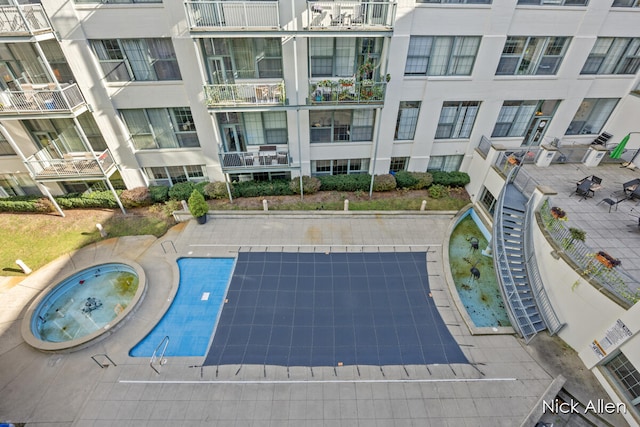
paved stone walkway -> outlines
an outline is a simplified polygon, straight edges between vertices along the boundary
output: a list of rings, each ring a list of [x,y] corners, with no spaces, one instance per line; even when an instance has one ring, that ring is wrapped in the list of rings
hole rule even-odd
[[[453,214],[391,214],[222,213],[214,214],[206,225],[180,224],[159,240],[147,236],[106,240],[58,259],[0,295],[0,420],[43,426],[152,426],[341,426],[519,426],[531,412],[540,412],[539,398],[554,384],[555,373],[539,363],[535,351],[527,351],[516,337],[509,335],[471,336],[450,297],[443,270],[442,245],[452,226]],[[227,366],[200,368],[203,358],[170,358],[157,375],[149,366],[149,359],[128,357],[128,352],[158,321],[169,306],[178,282],[175,259],[184,256],[234,256],[239,249],[278,251],[428,251],[428,273],[433,296],[440,313],[472,365],[384,366],[346,366],[331,368],[291,368],[271,366]],[[20,335],[20,324],[29,303],[45,286],[89,265],[114,258],[128,258],[144,267],[149,283],[146,297],[131,319],[107,338],[86,349],[68,354],[44,354],[25,345]],[[580,398],[607,398],[597,385],[577,391]],[[105,353],[118,365],[101,369],[90,356]],[[595,381],[587,371],[584,381]],[[614,419],[614,425],[624,425],[624,420]],[[570,367],[563,374],[572,379]],[[542,350],[554,348],[549,343]],[[581,366],[578,360],[571,368]]]

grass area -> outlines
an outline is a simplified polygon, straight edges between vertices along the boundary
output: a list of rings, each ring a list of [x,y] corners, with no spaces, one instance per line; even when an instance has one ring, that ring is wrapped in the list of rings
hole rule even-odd
[[[139,210],[126,216],[111,210],[66,210],[64,218],[54,215],[22,214],[0,214],[0,239],[3,243],[0,253],[0,275],[7,276],[23,274],[15,262],[19,258],[34,270],[48,263],[60,256],[101,239],[95,225],[100,222],[111,238],[128,235],[142,235],[149,234],[161,237],[171,225],[173,220],[145,210]]]

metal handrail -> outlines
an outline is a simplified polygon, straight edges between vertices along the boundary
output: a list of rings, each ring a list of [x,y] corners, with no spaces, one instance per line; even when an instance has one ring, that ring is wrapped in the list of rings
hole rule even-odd
[[[269,0],[256,2],[252,1],[216,1],[184,1],[189,26],[192,30],[203,29],[216,29],[221,30],[229,28],[247,29],[254,28],[280,28],[279,7],[278,1]]]
[[[557,333],[565,324],[560,321],[552,305],[543,283],[538,267],[533,240],[533,221],[535,209],[533,207],[533,197],[530,197],[526,205],[524,228],[526,233],[524,237],[524,247],[525,265],[530,286],[543,320],[547,328],[552,335]]]
[[[153,366],[154,362],[159,361],[159,366],[165,365],[167,361],[164,357],[165,352],[169,343],[169,336],[165,336],[160,343],[156,348],[153,353],[150,360],[150,367],[158,374],[161,372]],[[163,344],[164,342],[164,346],[162,352],[158,360],[156,357],[157,353],[160,348]]]
[[[515,166],[509,173],[504,186],[497,200],[494,221],[493,233],[495,237],[492,241],[494,256],[494,263],[499,274],[497,276],[500,283],[500,290],[504,300],[509,308],[508,313],[513,325],[517,328],[527,343],[536,335],[536,331],[519,296],[515,283],[507,258],[506,249],[504,243],[503,218],[502,212],[507,186],[515,179],[515,175],[520,168]],[[520,311],[523,315],[518,317],[516,310]],[[530,333],[526,333],[525,328],[530,328]]]

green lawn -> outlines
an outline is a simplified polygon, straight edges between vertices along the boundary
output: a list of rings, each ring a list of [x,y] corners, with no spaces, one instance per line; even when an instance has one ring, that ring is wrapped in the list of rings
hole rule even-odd
[[[96,210],[67,210],[65,219],[53,214],[48,215],[38,214],[0,214],[0,239],[2,246],[0,253],[0,276],[22,275],[23,274],[15,262],[19,258],[34,270],[64,254],[101,239],[95,225],[100,222],[111,237],[151,234],[157,236],[164,234],[172,222],[160,215],[147,215],[145,211],[125,216],[110,210]]]

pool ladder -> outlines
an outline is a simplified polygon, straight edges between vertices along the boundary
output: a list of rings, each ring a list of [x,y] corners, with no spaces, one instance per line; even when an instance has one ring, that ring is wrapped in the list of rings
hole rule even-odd
[[[167,361],[164,357],[167,347],[169,343],[169,336],[165,336],[160,343],[156,348],[153,353],[150,360],[150,366],[158,375],[160,372],[153,364],[157,362],[158,367],[159,367],[167,363]],[[159,357],[157,355],[161,347],[163,348]]]

